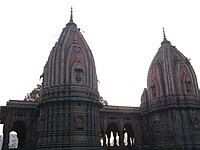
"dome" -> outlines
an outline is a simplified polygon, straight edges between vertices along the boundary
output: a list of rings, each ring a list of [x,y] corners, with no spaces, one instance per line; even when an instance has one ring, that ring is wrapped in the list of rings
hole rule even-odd
[[[165,35],[164,34],[164,39],[160,47],[151,64],[148,72],[147,83],[148,94],[149,100],[155,99],[161,97],[169,96],[170,95],[183,96],[187,95],[192,97],[198,97],[198,90],[197,79],[194,71],[192,66],[187,58],[174,46],[172,46],[170,42],[166,39]]]

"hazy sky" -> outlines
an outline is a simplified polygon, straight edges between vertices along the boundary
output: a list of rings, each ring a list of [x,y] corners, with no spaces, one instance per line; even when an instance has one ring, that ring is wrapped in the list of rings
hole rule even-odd
[[[200,78],[200,60],[199,56],[200,46],[200,4],[199,0],[143,0],[70,0],[0,0],[0,100],[0,105],[5,105],[9,99],[23,99],[27,93],[33,89],[39,81],[39,77],[42,73],[50,52],[58,38],[62,30],[69,21],[70,11],[70,7],[73,6],[74,12],[74,21],[81,30],[93,53],[96,64],[98,79],[100,81],[99,88],[100,94],[112,105],[117,105],[140,106],[140,97],[143,90],[146,86],[147,73],[151,62],[158,49],[163,38],[162,31],[164,25],[168,40],[182,52],[186,57],[190,58],[198,78]]]

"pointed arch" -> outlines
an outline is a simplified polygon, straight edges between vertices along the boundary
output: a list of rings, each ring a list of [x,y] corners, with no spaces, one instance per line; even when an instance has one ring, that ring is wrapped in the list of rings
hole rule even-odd
[[[108,143],[107,141],[108,146],[118,146],[119,144],[119,129],[117,124],[115,123],[109,123],[107,127],[106,133],[107,135]]]
[[[123,130],[123,136],[124,134],[123,138],[124,136],[123,142],[124,140],[124,145],[127,146],[134,146],[135,144],[135,140],[136,142],[134,132],[131,124],[127,123],[125,125],[124,123]]]
[[[74,59],[75,57],[73,56],[77,55],[77,59],[79,59],[80,60],[83,65],[84,63],[85,71],[84,69],[85,73],[85,84],[88,85],[89,85],[90,82],[89,81],[90,75],[89,74],[91,71],[89,67],[90,67],[89,59],[87,58],[90,58],[89,54],[87,53],[89,53],[87,49],[85,51],[84,47],[82,47],[81,43],[82,43],[80,39],[83,39],[81,38],[77,35],[78,40],[76,41],[79,43],[77,47],[77,44],[73,44],[69,47],[67,47],[66,48],[67,44],[64,46],[65,48],[66,57],[65,60],[66,61],[65,64],[65,73],[66,83],[67,83],[71,82],[72,84],[72,75],[71,77],[72,73],[72,69],[71,68],[73,67],[74,63]],[[78,51],[77,49],[78,46]],[[81,56],[83,57],[80,57]]]
[[[158,65],[156,66],[151,69],[150,78],[148,80],[148,90],[149,88],[148,92],[149,91],[148,95],[150,96],[150,99],[153,99],[157,97],[163,96],[163,89],[162,80],[161,75],[162,77],[161,72],[159,67]]]
[[[195,95],[195,79],[194,79],[192,74],[190,70],[187,66],[188,65],[186,65],[182,63],[178,63],[176,67],[177,69],[177,76],[176,74],[177,82],[177,86],[178,84],[177,90],[179,94],[184,94]]]

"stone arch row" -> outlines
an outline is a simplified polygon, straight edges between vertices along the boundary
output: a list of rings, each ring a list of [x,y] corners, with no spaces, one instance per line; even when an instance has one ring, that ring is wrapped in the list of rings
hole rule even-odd
[[[132,125],[129,123],[125,123],[122,127],[117,125],[117,123],[112,122],[108,124],[105,129],[101,128],[101,145],[104,146],[135,146],[136,140],[134,133],[134,131]]]

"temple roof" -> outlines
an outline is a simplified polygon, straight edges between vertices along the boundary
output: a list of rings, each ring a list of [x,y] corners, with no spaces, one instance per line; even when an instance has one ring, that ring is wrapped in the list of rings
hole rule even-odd
[[[163,30],[163,41],[161,42],[161,46],[158,50],[154,58],[153,59],[148,72],[147,83],[149,98],[151,99],[169,95],[182,95],[187,94],[186,91],[185,78],[189,78],[191,82],[191,87],[192,91],[189,95],[197,96],[198,94],[197,90],[198,88],[196,76],[192,66],[189,61],[175,46],[171,45],[171,42],[167,40],[164,29]],[[151,92],[154,91],[153,93]]]
[[[46,89],[52,89],[55,93],[59,92],[63,93],[64,88],[67,88],[67,86],[78,86],[83,89],[81,90],[88,91],[88,89],[92,89],[97,90],[97,80],[95,64],[92,52],[89,47],[86,41],[80,31],[80,30],[74,22],[73,19],[73,12],[71,8],[70,20],[69,21],[63,29],[58,40],[55,45],[52,49],[46,64],[44,67],[43,78],[43,91]],[[57,88],[52,88],[55,87]],[[75,87],[73,88],[76,89]]]

